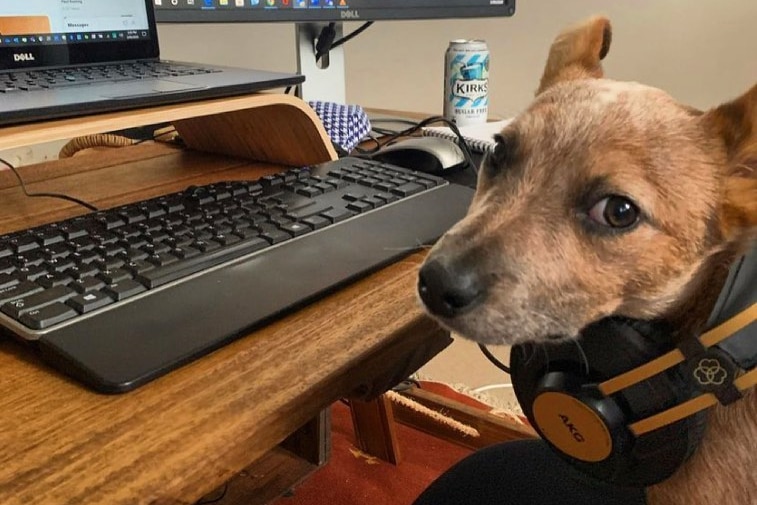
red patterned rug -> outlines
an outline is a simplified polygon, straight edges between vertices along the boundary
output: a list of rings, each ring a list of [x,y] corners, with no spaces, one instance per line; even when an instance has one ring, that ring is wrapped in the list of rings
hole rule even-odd
[[[402,456],[402,462],[396,466],[366,455],[357,449],[349,408],[338,402],[332,408],[332,454],[329,463],[296,488],[293,495],[279,499],[274,505],[410,505],[419,494],[438,476],[455,463],[469,454],[469,450],[397,423],[397,436]],[[489,407],[442,384],[425,382],[422,388],[484,410],[490,410]]]

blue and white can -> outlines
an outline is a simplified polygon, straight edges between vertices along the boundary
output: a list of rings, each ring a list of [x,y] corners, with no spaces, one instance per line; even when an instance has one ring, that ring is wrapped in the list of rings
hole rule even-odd
[[[489,95],[488,91],[490,59],[489,52],[486,42],[481,40],[452,40],[445,54],[445,89],[444,116],[459,125],[486,123],[488,116]]]

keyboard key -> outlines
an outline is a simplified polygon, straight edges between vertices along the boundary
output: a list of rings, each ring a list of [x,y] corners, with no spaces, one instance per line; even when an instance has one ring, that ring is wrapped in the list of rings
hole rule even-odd
[[[78,264],[89,264],[102,259],[98,254],[91,250],[84,250],[86,251],[76,252],[70,255],[69,258],[73,260]]]
[[[66,304],[73,308],[78,312],[82,314],[85,314],[113,303],[114,301],[110,296],[98,290],[94,290],[83,294],[75,296],[66,301]]]
[[[111,230],[126,225],[126,220],[120,216],[112,214],[104,213],[98,218],[98,222],[100,222],[106,230]]]
[[[75,295],[75,291],[63,286],[58,286],[21,298],[16,299],[2,306],[2,312],[18,320],[21,315],[30,311],[38,309],[57,302],[62,302]]]
[[[68,257],[69,258],[54,258],[49,260],[45,263],[45,267],[52,272],[61,272],[66,270],[75,266],[75,262],[72,258]]]
[[[91,291],[100,289],[105,286],[105,283],[97,277],[87,277],[74,282],[67,286],[79,293],[83,293]]]
[[[107,284],[105,285],[111,285],[127,279],[131,279],[132,275],[128,270],[118,268],[120,269],[108,270],[100,273],[95,276]]]
[[[179,261],[179,258],[167,252],[163,253],[155,254],[147,258],[146,262],[147,261],[153,264],[158,267],[166,266]],[[219,247],[221,246],[214,242],[212,242]],[[211,243],[212,241],[208,242]]]
[[[383,193],[378,193],[373,196],[376,198],[378,198],[385,201],[386,203],[390,203],[399,200],[399,197],[390,193],[386,193],[382,192]]]
[[[292,238],[292,235],[284,231],[278,230],[272,230],[261,233],[260,237],[266,240],[272,244],[277,244],[283,242]]]
[[[9,274],[4,273],[0,275],[0,289],[1,289],[19,284],[20,279]]]
[[[42,291],[42,286],[30,281],[23,281],[6,288],[0,289],[0,304],[1,304]]]
[[[305,224],[295,222],[281,226],[281,230],[285,231],[295,237],[301,236],[313,230]]]
[[[213,240],[219,243],[223,246],[227,246],[241,241],[239,237],[231,233],[231,229],[229,229],[229,234],[219,234],[213,237]]]
[[[383,200],[378,198],[371,197],[367,197],[363,199],[363,201],[370,204],[373,208],[377,208],[386,204],[387,203]]]
[[[53,259],[67,257],[72,254],[72,249],[67,245],[63,243],[58,243],[48,247],[41,252],[46,259]]]
[[[82,279],[82,278],[96,275],[100,271],[93,265],[84,263],[68,269],[62,273],[76,280]]]
[[[306,218],[301,221],[316,230],[321,229],[332,223],[329,219],[319,216],[314,216]]]
[[[239,227],[234,230],[233,229],[233,233],[239,237],[244,240],[249,239],[253,237],[259,236],[259,232],[256,230],[248,226],[244,227]]]
[[[87,232],[83,229],[74,225],[65,223],[58,226],[58,230],[63,233],[66,240],[72,240],[81,237],[86,236]]]
[[[336,223],[347,219],[355,215],[355,213],[349,210],[345,209],[332,209],[321,214],[322,217],[329,219],[332,223]]]
[[[373,207],[371,204],[361,200],[360,200],[349,203],[346,208],[352,211],[359,213],[365,212],[372,209]]]
[[[33,329],[44,329],[77,316],[78,314],[75,310],[62,303],[58,302],[36,310],[30,311],[21,316],[20,321]]]
[[[115,257],[110,258],[106,258],[95,262],[92,264],[101,271],[114,270],[120,268],[125,264],[126,260],[123,258]]]
[[[61,231],[53,228],[49,229],[43,230],[36,234],[37,239],[41,244],[43,246],[47,246],[61,242],[65,239]]]
[[[123,269],[129,272],[134,276],[136,276],[148,270],[151,270],[155,268],[155,265],[143,259],[144,260],[136,260],[126,263],[123,267]]]
[[[200,255],[202,251],[189,246],[181,247],[172,250],[171,254],[182,260],[189,259]]]
[[[391,193],[404,197],[413,195],[422,192],[427,188],[417,183],[413,182],[409,182],[391,190]]]
[[[55,273],[42,276],[36,279],[37,283],[41,285],[46,288],[52,288],[58,286],[65,286],[69,284],[74,281],[73,277],[64,273]]]
[[[15,273],[15,275],[22,279],[34,281],[50,273],[48,269],[43,266],[32,266],[28,267],[19,268]]]
[[[209,239],[204,240],[199,240],[192,243],[191,247],[195,248],[203,252],[211,252],[221,248],[220,244]]]
[[[13,249],[15,253],[19,254],[24,252],[29,251],[36,249],[40,247],[40,245],[35,237],[31,236],[22,236],[11,239],[8,243]]]
[[[103,290],[106,294],[118,301],[122,300],[140,293],[146,291],[145,286],[133,280],[129,279],[105,287]]]
[[[15,272],[19,268],[8,258],[0,260],[0,274],[10,274]]]

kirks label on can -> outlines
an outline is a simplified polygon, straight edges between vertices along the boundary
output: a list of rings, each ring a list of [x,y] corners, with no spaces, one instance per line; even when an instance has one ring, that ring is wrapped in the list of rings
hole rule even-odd
[[[455,40],[450,43],[445,55],[445,93],[444,116],[460,125],[482,123],[487,121],[488,115],[489,93],[488,94],[490,58],[486,42],[479,40]]]

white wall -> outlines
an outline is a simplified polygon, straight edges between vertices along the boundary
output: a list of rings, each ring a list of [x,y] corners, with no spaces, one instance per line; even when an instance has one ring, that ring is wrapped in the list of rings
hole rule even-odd
[[[551,40],[565,26],[593,14],[602,13],[612,20],[615,40],[605,65],[608,77],[638,81],[661,87],[683,102],[701,108],[706,108],[738,95],[757,81],[757,0],[518,0],[514,18],[463,20],[380,22],[346,45],[348,101],[365,106],[439,113],[442,105],[443,55],[449,40],[456,38],[481,38],[487,40],[492,54],[491,88],[493,113],[508,116],[523,108],[532,98]],[[163,55],[170,58],[253,67],[271,70],[295,71],[294,30],[292,25],[250,24],[246,25],[162,25],[160,32]],[[347,33],[359,25],[351,23],[346,26]]]

